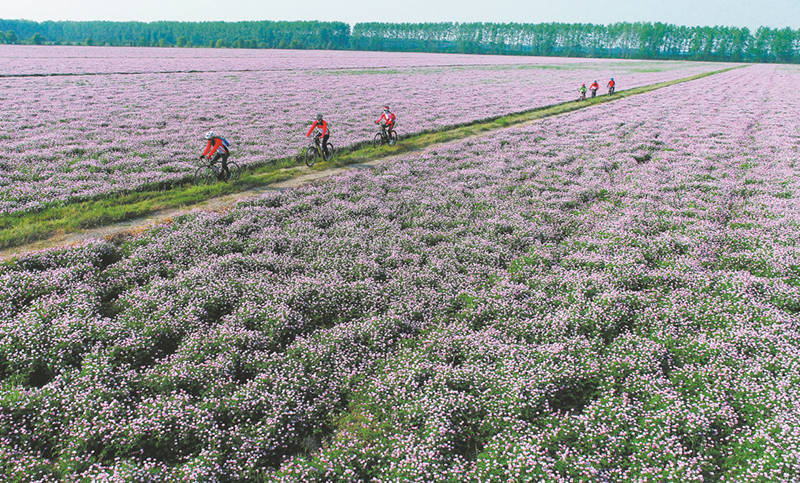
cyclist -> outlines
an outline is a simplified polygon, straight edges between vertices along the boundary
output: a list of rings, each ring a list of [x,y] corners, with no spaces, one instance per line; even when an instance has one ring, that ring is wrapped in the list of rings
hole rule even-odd
[[[586,95],[587,89],[585,83],[580,87],[579,91],[581,95],[580,100],[584,100],[586,99]]]
[[[329,131],[327,122],[323,119],[323,115],[320,113],[316,115],[316,119],[312,125],[307,133],[306,137],[310,137],[311,134],[316,128],[318,131],[315,136],[315,141],[322,135],[322,148],[324,156],[328,156],[327,146],[327,142],[330,136],[330,131]]]
[[[390,110],[388,105],[383,105],[383,111],[379,119],[374,122],[381,125],[382,134],[386,137],[393,128],[396,121],[396,117]]]
[[[221,159],[221,170],[218,176],[222,177],[224,172],[224,177],[227,178],[230,174],[230,173],[227,163],[230,152],[228,148],[229,143],[222,137],[217,135],[212,131],[208,131],[204,136],[207,141],[207,145],[206,148],[200,157],[201,161],[205,157],[210,160],[212,165]]]
[[[590,88],[591,93],[591,97],[594,98],[596,97],[597,90],[599,89],[599,85],[596,79],[591,85]]]
[[[614,94],[615,90],[615,82],[614,78],[611,78],[607,85],[609,95],[610,95]]]

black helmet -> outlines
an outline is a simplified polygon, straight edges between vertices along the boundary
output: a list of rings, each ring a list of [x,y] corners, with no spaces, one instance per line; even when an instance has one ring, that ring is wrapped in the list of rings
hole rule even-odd
[[[323,120],[323,115],[320,113],[319,112],[316,116],[316,119],[319,121]]]

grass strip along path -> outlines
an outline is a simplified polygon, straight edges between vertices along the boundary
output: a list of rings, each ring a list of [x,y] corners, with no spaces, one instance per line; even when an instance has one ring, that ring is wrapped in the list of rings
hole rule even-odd
[[[194,185],[189,181],[169,187],[144,188],[137,191],[106,195],[98,199],[63,203],[34,212],[26,212],[0,216],[0,249],[6,249],[64,234],[113,224],[146,216],[161,211],[183,207],[189,208],[209,199],[241,192],[282,181],[313,171],[320,171],[343,166],[363,163],[386,157],[419,150],[431,146],[589,107],[726,72],[743,66],[728,68],[618,92],[611,96],[605,95],[583,101],[571,101],[521,112],[409,135],[396,145],[374,148],[367,142],[340,149],[332,162],[320,162],[312,169],[307,168],[294,158],[285,158],[261,165],[246,167],[240,179],[233,183],[218,183],[211,185]]]

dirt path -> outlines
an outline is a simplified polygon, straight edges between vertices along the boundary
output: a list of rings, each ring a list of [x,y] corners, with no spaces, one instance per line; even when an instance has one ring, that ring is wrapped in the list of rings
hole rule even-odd
[[[239,202],[255,198],[268,191],[290,189],[343,173],[361,169],[367,169],[405,157],[417,151],[436,149],[437,145],[431,145],[421,149],[384,157],[362,163],[316,171],[303,167],[304,173],[286,180],[211,199],[195,204],[159,211],[146,216],[104,226],[56,235],[49,238],[26,244],[0,250],[0,262],[17,256],[51,248],[75,246],[91,239],[116,239],[138,233],[154,226],[170,222],[173,218],[185,213],[198,210],[219,212],[234,208]],[[463,138],[466,139],[491,134],[487,132]]]
[[[569,111],[557,114],[553,114],[503,127],[485,131],[419,148],[357,164],[315,171],[302,166],[302,173],[286,180],[219,197],[209,199],[199,203],[158,211],[146,216],[95,228],[60,234],[31,243],[0,250],[0,262],[22,255],[50,248],[75,246],[91,239],[116,239],[138,233],[157,225],[168,223],[175,217],[195,210],[214,211],[225,211],[234,207],[241,201],[255,198],[268,191],[290,189],[343,173],[361,169],[367,169],[407,157],[415,153],[435,150],[445,144],[488,136],[499,130],[535,124],[547,118],[571,113],[576,111]],[[636,93],[635,95],[642,95],[647,93]]]

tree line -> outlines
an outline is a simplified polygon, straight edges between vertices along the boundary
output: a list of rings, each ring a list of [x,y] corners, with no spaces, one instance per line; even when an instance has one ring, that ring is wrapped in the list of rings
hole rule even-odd
[[[800,30],[761,27],[755,30],[733,27],[692,27],[643,22],[602,25],[575,23],[542,23],[536,24],[500,23],[357,23],[351,28],[347,23],[307,21],[181,22],[33,21],[0,19],[0,43],[78,45],[209,47],[318,49],[434,52],[647,59],[669,59],[800,63]]]
[[[367,50],[412,51],[584,57],[606,57],[640,59],[677,59],[719,61],[800,62],[800,30],[760,28],[753,33],[747,28],[725,27],[688,27],[659,23],[637,22],[605,25],[573,23],[507,24],[491,23],[424,23],[420,24],[360,23],[354,26],[351,36],[351,48]]]
[[[168,21],[148,22],[72,21],[53,21],[37,22],[22,20],[0,20],[0,42],[58,45],[143,46],[171,47],[279,48],[300,49],[349,49],[350,25],[340,22],[294,21],[191,22],[174,22]]]

